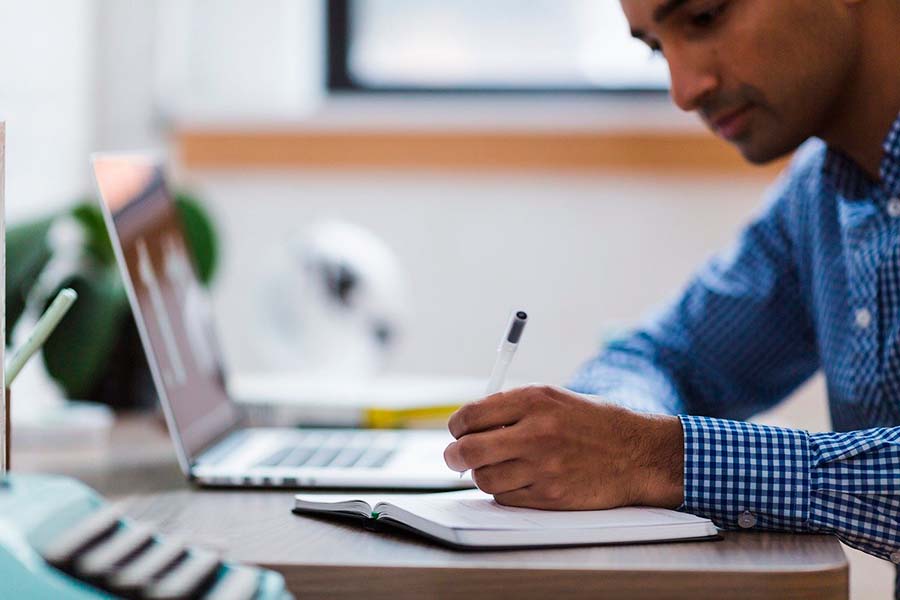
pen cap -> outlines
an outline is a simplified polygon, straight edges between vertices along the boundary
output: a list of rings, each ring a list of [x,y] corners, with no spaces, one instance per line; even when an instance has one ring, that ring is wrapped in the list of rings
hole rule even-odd
[[[519,342],[527,320],[527,315],[523,310],[513,311],[510,317],[507,327],[501,340],[499,350],[506,348],[513,347]]]

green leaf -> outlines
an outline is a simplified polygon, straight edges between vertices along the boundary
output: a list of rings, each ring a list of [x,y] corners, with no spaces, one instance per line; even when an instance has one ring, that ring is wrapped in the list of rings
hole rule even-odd
[[[85,249],[98,263],[115,266],[115,256],[105,222],[97,201],[88,199],[73,209],[71,214],[83,228],[85,233]]]
[[[128,302],[116,270],[102,267],[94,271],[83,273],[64,282],[63,287],[72,287],[79,294],[79,298],[44,346],[43,358],[49,374],[62,385],[68,398],[87,398],[97,381],[103,374],[112,351],[119,337],[128,312]]]
[[[208,285],[212,279],[216,269],[218,252],[218,241],[210,217],[196,198],[185,192],[175,193],[175,203],[179,212],[188,246],[194,258],[194,262],[199,278],[204,285]]]
[[[7,261],[6,272],[6,343],[10,344],[13,329],[24,310],[26,299],[38,276],[51,258],[51,252],[47,240],[47,235],[54,219],[52,216],[23,224],[10,226],[6,233],[6,257]]]

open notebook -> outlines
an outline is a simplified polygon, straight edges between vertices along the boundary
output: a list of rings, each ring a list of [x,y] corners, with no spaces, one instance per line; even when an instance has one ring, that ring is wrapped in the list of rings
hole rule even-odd
[[[717,529],[710,520],[666,509],[641,507],[634,507],[589,511],[551,511],[506,507],[497,504],[492,497],[477,489],[446,493],[363,496],[353,499],[338,495],[303,494],[295,496],[295,514],[309,513],[357,519],[370,526],[382,524],[409,530],[447,545],[466,548],[538,547],[628,543],[717,538]]]

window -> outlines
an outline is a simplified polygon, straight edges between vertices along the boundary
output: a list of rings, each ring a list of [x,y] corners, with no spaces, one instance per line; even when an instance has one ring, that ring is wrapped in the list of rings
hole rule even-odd
[[[328,3],[329,45],[329,88],[336,90],[403,91],[606,91],[667,90],[668,73],[664,58],[652,54],[642,43],[632,38],[618,2],[609,0],[354,0],[332,0]]]

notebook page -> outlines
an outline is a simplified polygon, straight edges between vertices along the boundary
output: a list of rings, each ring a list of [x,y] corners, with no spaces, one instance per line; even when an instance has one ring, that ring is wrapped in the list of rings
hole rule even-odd
[[[631,507],[603,510],[581,511],[550,511],[502,506],[496,503],[491,496],[476,489],[450,493],[413,495],[399,495],[390,498],[389,503],[403,511],[445,527],[456,529],[507,530],[584,529],[653,527],[707,523],[707,519],[661,508]],[[391,514],[398,513],[382,505],[376,507],[376,511]]]
[[[345,494],[306,492],[294,496],[296,508],[311,510],[315,510],[319,512],[339,512],[348,506],[360,509],[367,504],[369,513],[378,503],[392,503],[396,500],[401,501],[417,494],[401,493],[383,493]],[[418,494],[421,495],[444,495],[440,493],[434,494]]]
[[[379,498],[362,496],[354,498],[344,495],[314,494],[295,495],[295,509],[314,512],[352,514],[370,516],[372,507]]]
[[[311,492],[313,493],[304,493],[295,495],[295,500],[305,502],[327,504],[339,504],[349,502],[364,502],[373,506],[384,499],[384,495],[366,494],[344,494],[322,493]]]
[[[446,495],[442,493],[425,493],[421,494],[399,493],[364,493],[360,494],[334,493],[320,493],[313,491],[294,495],[296,506],[316,505],[325,508],[330,505],[336,508],[342,505],[359,503],[360,505],[364,503],[373,508],[380,503],[392,503],[396,501],[402,501],[408,497],[431,495]],[[449,493],[454,495],[456,492]],[[464,490],[468,492],[472,490]]]

